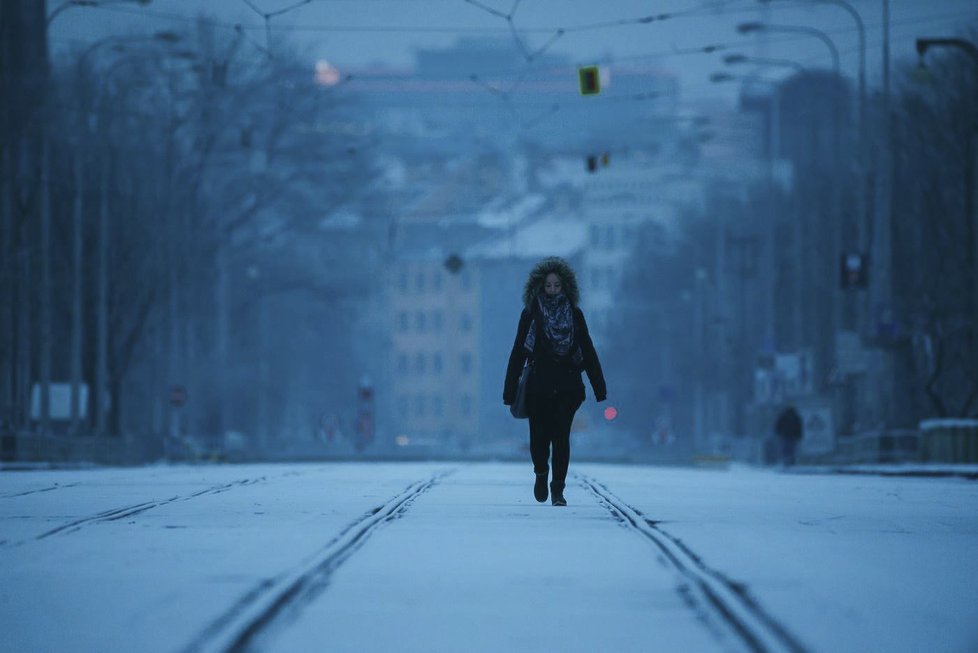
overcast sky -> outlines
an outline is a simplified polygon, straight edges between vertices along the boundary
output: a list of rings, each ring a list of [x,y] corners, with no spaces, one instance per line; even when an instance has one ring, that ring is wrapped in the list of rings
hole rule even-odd
[[[607,59],[622,64],[653,64],[679,77],[684,98],[696,100],[715,96],[732,99],[733,86],[709,83],[709,73],[723,69],[722,55],[734,52],[795,60],[811,68],[830,67],[829,49],[815,37],[775,33],[765,37],[739,35],[734,27],[740,22],[762,20],[774,25],[814,27],[827,33],[839,48],[843,72],[855,79],[858,67],[858,44],[854,20],[840,7],[812,0],[664,0],[524,0],[518,3],[511,22],[531,51],[554,39],[557,29],[627,21],[653,15],[675,14],[669,19],[569,31],[553,40],[550,51],[568,56],[578,64]],[[343,70],[378,63],[388,66],[410,68],[416,48],[448,47],[461,36],[497,36],[517,46],[506,19],[486,9],[509,15],[514,6],[513,0],[477,0],[482,7],[466,0],[315,0],[269,19],[273,34],[285,35],[311,62],[324,58]],[[256,55],[266,43],[265,20],[259,13],[271,13],[297,4],[300,0],[153,0],[149,6],[126,5],[68,9],[55,20],[50,30],[51,46],[56,53],[74,45],[115,34],[189,27],[194,16],[206,15],[230,30],[235,23],[246,27]],[[914,57],[914,37],[960,35],[963,26],[978,24],[978,4],[971,0],[891,0],[891,33],[893,59]],[[866,24],[869,80],[874,85],[880,80],[882,41],[882,0],[851,0]],[[726,49],[710,54],[671,54],[710,45],[723,45]],[[766,76],[775,77],[789,72],[771,68]],[[49,12],[64,0],[48,0]]]

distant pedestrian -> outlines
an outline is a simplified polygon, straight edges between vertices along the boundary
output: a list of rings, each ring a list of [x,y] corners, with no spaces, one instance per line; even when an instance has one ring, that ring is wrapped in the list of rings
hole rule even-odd
[[[513,347],[509,358],[502,401],[510,406],[515,400],[524,363],[529,361],[530,371],[526,384],[531,456],[535,473],[534,496],[541,503],[547,500],[548,463],[552,449],[553,471],[550,493],[553,506],[567,506],[563,493],[570,457],[570,428],[576,411],[586,398],[581,371],[586,371],[597,402],[606,400],[606,386],[599,360],[592,342],[583,313],[579,307],[579,290],[575,274],[569,264],[559,257],[549,257],[533,266],[524,288],[522,310]]]
[[[789,405],[778,416],[775,426],[775,431],[781,443],[781,459],[784,466],[789,467],[795,463],[795,451],[798,443],[803,436],[803,423],[800,415],[794,406]]]

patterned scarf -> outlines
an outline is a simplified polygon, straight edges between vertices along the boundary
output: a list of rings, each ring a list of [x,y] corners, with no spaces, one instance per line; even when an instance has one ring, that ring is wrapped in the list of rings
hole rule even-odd
[[[570,360],[576,367],[581,364],[583,357],[579,346],[575,347],[573,317],[573,309],[567,297],[562,293],[552,296],[542,292],[537,295],[537,310],[531,323],[523,346],[529,353],[533,353],[536,342],[536,321],[538,316],[542,318],[543,332],[550,350],[559,357],[566,357],[573,347]]]

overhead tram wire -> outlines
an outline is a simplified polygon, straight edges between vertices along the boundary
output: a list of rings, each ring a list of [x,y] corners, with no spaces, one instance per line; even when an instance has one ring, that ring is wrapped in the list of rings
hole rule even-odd
[[[270,18],[312,3],[315,0],[303,0],[273,12],[263,12],[249,0],[242,0],[265,19],[266,35],[272,28],[282,31],[322,31],[345,32],[370,31],[405,32],[504,32],[509,30],[481,28],[446,28],[377,26],[373,27],[339,26],[282,26],[272,27]],[[724,43],[690,48],[680,48],[620,57],[610,57],[588,62],[606,65],[652,58],[705,54],[724,50],[736,44]],[[139,14],[193,23],[202,22],[215,26],[233,30],[239,33],[260,27],[224,22],[213,19],[188,17],[183,15],[140,9]],[[573,27],[563,28],[563,32],[613,28],[650,23],[649,16]],[[496,74],[517,73],[517,79],[508,91],[496,88],[474,76],[470,76],[471,80],[509,102],[507,94],[513,92],[522,82],[528,71],[525,67],[517,71],[500,71]],[[966,16],[976,16],[975,12],[955,12],[924,18],[910,18],[899,21],[891,21],[891,27],[905,24],[917,27],[924,21],[928,22]],[[683,12],[673,12],[670,17],[680,18],[713,11],[707,3]],[[109,5],[94,7],[106,11],[137,13],[131,7]],[[769,44],[787,43],[799,40],[804,36],[787,35],[780,38],[768,39]],[[754,11],[756,6],[726,9],[724,15],[737,12]],[[825,31],[829,34],[843,34],[855,31],[854,26],[842,29]],[[540,72],[571,68],[567,65],[536,68]],[[270,55],[269,51],[250,38],[252,45]],[[490,11],[495,15],[509,18],[506,14],[496,11]],[[463,0],[469,4],[485,9],[481,4]],[[534,29],[525,31],[542,31],[553,32],[553,30]],[[799,0],[798,6],[811,6]],[[518,0],[514,5],[514,13],[520,4]],[[866,27],[873,27],[874,23],[868,23]],[[659,14],[664,19],[667,14]]]
[[[435,27],[428,25],[398,26],[390,25],[273,25],[270,30],[285,32],[347,32],[440,33],[509,33],[509,28],[485,27]],[[530,27],[520,28],[520,32],[552,34],[558,30],[570,33],[646,25],[655,21],[650,18],[663,19],[666,14],[563,27]],[[220,28],[233,29],[240,24],[211,18],[193,17],[173,12],[110,5],[92,7],[92,9],[122,13],[128,13],[192,23],[202,22]],[[668,14],[669,18],[682,18],[712,13],[708,3],[693,9]],[[723,15],[734,13],[756,12],[756,5],[752,0],[742,8],[725,9]],[[249,6],[261,18],[281,15],[285,11],[263,12],[255,6]],[[325,0],[303,0],[285,9],[290,11],[315,2],[321,2]],[[266,25],[240,25],[244,30],[264,30]],[[798,7],[809,6],[800,0],[796,0]]]
[[[380,26],[283,26],[273,26],[273,30],[302,32],[307,31],[342,32],[378,32],[481,33],[504,33],[509,30],[501,28],[479,28],[457,27],[447,28],[418,26],[410,27]],[[136,14],[192,24],[202,22],[211,26],[232,31],[264,29],[260,26],[250,26],[206,18],[195,18],[178,14],[111,5],[92,7],[97,10]],[[633,55],[600,58],[588,62],[609,66],[619,63],[684,55],[707,54],[734,46],[742,47],[743,43],[720,43],[712,49],[708,46],[655,51]],[[917,31],[921,24],[931,23],[951,19],[978,19],[978,11],[968,10],[926,16],[910,17],[897,21],[891,21],[891,27],[903,27]],[[769,44],[787,44],[800,40],[804,37],[784,36],[768,39]],[[53,41],[86,44],[90,40],[57,36],[49,38]],[[833,30],[824,30],[831,35],[841,35],[857,31],[852,26]],[[579,63],[570,63],[565,66],[537,67],[538,72],[576,67]],[[510,69],[496,71],[500,75],[524,72],[521,70]],[[848,54],[856,51],[856,47],[841,47],[839,53]],[[866,22],[866,28],[880,27],[882,22]],[[878,45],[879,39],[867,42],[867,47]],[[388,0],[376,0],[383,3]],[[570,31],[576,28],[565,28]]]
[[[508,29],[492,27],[454,27],[373,25],[272,25],[271,29],[278,32],[371,33],[444,33],[475,34],[508,33]],[[211,18],[189,16],[177,13],[110,5],[93,7],[89,10],[132,14],[193,24],[201,23],[222,29],[264,30],[264,25],[248,25]],[[927,16],[917,16],[889,22],[891,26],[916,24],[940,20],[973,17],[978,18],[978,14],[973,9]],[[598,23],[561,28],[567,33],[641,25],[642,18],[634,19],[624,19],[624,23],[617,25],[609,23]],[[615,62],[663,56],[668,51],[615,58]],[[856,27],[847,26],[839,29],[825,30],[827,34],[840,35],[856,32]],[[522,28],[521,32],[553,33],[555,28]],[[757,10],[745,7],[741,9],[725,9],[723,15]],[[769,40],[770,43],[799,41],[797,36]],[[866,22],[867,29],[881,26],[882,22]],[[798,1],[797,7],[811,6],[809,2]],[[675,17],[686,17],[690,14]]]

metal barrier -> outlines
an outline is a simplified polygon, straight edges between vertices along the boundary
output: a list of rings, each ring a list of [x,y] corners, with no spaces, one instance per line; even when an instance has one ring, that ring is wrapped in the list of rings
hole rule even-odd
[[[920,430],[922,442],[922,459],[927,462],[978,463],[978,419],[931,419],[920,422]]]
[[[917,431],[910,429],[888,429],[888,430],[868,432],[852,436],[841,440],[838,445],[837,452],[840,461],[855,463],[882,463],[915,462],[920,460],[920,437]]]

